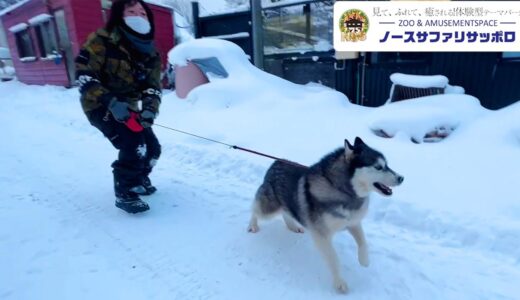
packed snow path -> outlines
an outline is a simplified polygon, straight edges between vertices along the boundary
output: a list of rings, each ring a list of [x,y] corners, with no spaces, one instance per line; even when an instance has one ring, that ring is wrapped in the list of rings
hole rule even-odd
[[[397,187],[392,198],[373,197],[369,214],[364,223],[369,246],[371,264],[367,269],[358,265],[354,242],[348,234],[338,234],[334,242],[343,265],[342,271],[351,288],[348,296],[340,296],[334,292],[328,270],[308,235],[289,232],[280,219],[262,223],[259,234],[246,233],[251,199],[270,162],[262,158],[256,159],[220,146],[190,142],[159,128],[155,129],[163,145],[163,155],[152,178],[160,192],[146,198],[152,208],[148,213],[129,215],[114,207],[110,165],[116,154],[107,141],[82,117],[75,90],[29,87],[15,93],[0,84],[2,120],[5,134],[0,152],[0,279],[0,299],[327,299],[448,299],[517,299],[520,292],[520,262],[514,251],[502,246],[497,249],[479,244],[479,231],[463,226],[465,221],[440,218],[438,214],[403,203]],[[479,224],[484,232],[499,225],[495,224]],[[519,233],[512,230],[507,237],[513,240]],[[6,96],[7,90],[18,98]],[[389,161],[398,170],[397,162]]]

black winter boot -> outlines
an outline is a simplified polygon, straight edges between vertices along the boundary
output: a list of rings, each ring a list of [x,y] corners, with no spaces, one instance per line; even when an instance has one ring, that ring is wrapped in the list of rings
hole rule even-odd
[[[143,184],[142,184],[147,193],[146,195],[150,195],[156,192],[157,190],[157,188],[156,187],[152,185],[151,181],[148,176],[145,176],[143,180]]]
[[[145,202],[140,199],[138,194],[130,191],[126,193],[117,193],[116,196],[115,206],[129,213],[133,214],[143,212],[149,210],[149,205]]]
[[[145,176],[143,180],[141,185],[136,186],[130,189],[130,191],[137,194],[141,196],[147,196],[152,194],[156,192],[157,188],[152,185],[150,180],[148,176]]]
[[[139,160],[132,162],[118,160],[112,164],[114,177],[114,188],[116,199],[115,206],[129,213],[134,213],[132,214],[143,212],[149,210],[148,204],[140,199],[138,194],[131,187],[139,186],[140,188],[141,178],[140,173],[142,168]],[[122,155],[123,150],[120,150],[120,158]]]

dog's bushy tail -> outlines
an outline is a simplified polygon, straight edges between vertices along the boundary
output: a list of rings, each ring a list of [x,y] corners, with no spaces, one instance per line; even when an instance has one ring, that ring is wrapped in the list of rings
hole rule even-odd
[[[267,218],[279,212],[281,208],[281,204],[276,197],[270,184],[264,183],[258,189],[255,196],[255,200],[253,206],[254,211],[256,215],[260,217]]]

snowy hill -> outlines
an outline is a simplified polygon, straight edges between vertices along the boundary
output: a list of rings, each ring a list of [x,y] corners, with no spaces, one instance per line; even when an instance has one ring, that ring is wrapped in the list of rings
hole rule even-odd
[[[152,178],[160,192],[146,199],[152,209],[143,215],[131,216],[114,207],[110,164],[117,153],[97,130],[89,125],[80,108],[77,89],[31,86],[16,82],[0,83],[0,107],[5,134],[0,153],[0,299],[338,299],[330,283],[330,275],[309,236],[289,233],[279,220],[263,223],[262,231],[254,236],[246,232],[252,198],[271,161],[161,128],[155,130],[163,146],[163,155]],[[367,143],[385,154],[392,168],[406,177],[404,184],[396,189],[390,199],[373,194],[369,213],[364,222],[372,265],[366,269],[358,266],[354,242],[350,236],[339,234],[334,241],[342,262],[342,271],[351,288],[348,299],[517,299],[520,292],[520,199],[516,190],[520,173],[520,103],[495,111],[484,110],[477,101],[458,96],[463,101],[431,99],[398,103],[378,108],[360,107],[349,103],[344,95],[318,85],[296,85],[257,70],[247,60],[241,50],[221,41],[207,40],[184,44],[169,57],[176,63],[211,53],[219,58],[230,74],[229,78],[212,77],[209,84],[198,87],[183,101],[170,92],[165,95],[157,123],[308,164],[343,144],[343,140],[361,136]],[[409,140],[422,126],[446,122],[457,125],[455,131],[442,142],[415,144]],[[374,136],[371,128],[375,123],[397,133],[391,140]]]

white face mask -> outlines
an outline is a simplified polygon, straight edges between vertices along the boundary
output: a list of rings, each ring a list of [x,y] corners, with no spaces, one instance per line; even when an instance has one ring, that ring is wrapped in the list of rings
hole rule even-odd
[[[151,26],[149,22],[145,18],[136,16],[127,16],[129,17],[124,17],[124,22],[125,20],[126,25],[136,32],[142,34],[148,34],[151,30]]]

